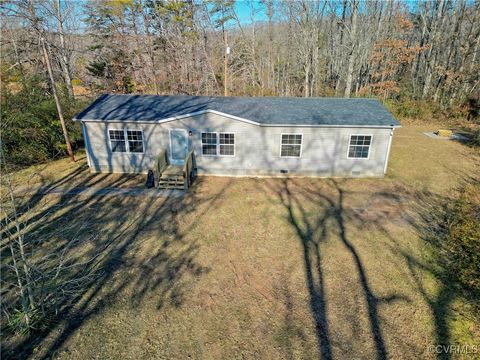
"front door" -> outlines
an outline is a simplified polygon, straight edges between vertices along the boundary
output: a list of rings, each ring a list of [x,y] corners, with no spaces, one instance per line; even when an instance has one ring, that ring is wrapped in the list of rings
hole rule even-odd
[[[170,129],[170,162],[174,165],[183,165],[183,164],[188,152],[188,135],[186,130],[178,129]]]

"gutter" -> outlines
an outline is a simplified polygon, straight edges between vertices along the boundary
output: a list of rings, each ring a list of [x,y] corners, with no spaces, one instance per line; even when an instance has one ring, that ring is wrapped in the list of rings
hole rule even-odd
[[[384,168],[384,175],[386,175],[387,171],[388,164],[391,147],[392,140],[395,127],[392,127],[390,133],[390,134],[387,151]],[[398,127],[400,127],[399,125]]]

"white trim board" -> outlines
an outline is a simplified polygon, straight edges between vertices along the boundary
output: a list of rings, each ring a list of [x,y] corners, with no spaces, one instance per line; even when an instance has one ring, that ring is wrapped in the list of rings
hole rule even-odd
[[[192,112],[192,113],[176,116],[163,119],[147,121],[148,120],[137,120],[121,119],[115,120],[81,119],[73,118],[74,121],[89,122],[121,123],[131,123],[154,124],[159,124],[179,120],[204,114],[210,113],[258,126],[265,127],[325,127],[330,128],[334,127],[345,128],[397,128],[402,126],[400,125],[347,125],[325,124],[265,124],[232,115],[214,110],[201,110],[203,111]]]
[[[303,133],[281,133],[280,136],[280,148],[279,157],[282,159],[300,159],[302,158],[303,146]],[[282,146],[285,145],[300,145],[300,154],[297,158],[297,156],[282,156]],[[300,135],[301,137],[301,143],[299,144],[283,144],[283,136],[286,135]]]
[[[392,128],[390,132],[389,139],[386,156],[385,159],[384,171],[384,175],[386,175],[387,171],[389,158],[391,149],[392,140],[394,132],[394,128]]]
[[[87,135],[87,130],[84,124],[82,123],[81,125],[84,142],[84,146],[86,151],[87,163],[90,169],[91,169],[92,166],[91,165],[90,154],[89,154],[91,150],[89,142],[89,139]],[[110,144],[109,146],[111,146]]]

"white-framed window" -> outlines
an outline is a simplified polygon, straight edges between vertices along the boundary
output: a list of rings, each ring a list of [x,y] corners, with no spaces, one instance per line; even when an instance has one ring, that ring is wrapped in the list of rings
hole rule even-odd
[[[140,130],[126,130],[127,135],[128,147],[129,152],[142,153],[144,152],[143,141],[143,132]]]
[[[281,142],[280,157],[301,157],[302,150],[303,134],[281,134]]]
[[[203,133],[201,134],[202,138],[202,155],[211,156],[216,156],[217,154],[217,134],[215,133]]]
[[[350,137],[347,157],[350,159],[369,159],[370,148],[372,141],[372,135],[350,135]]]
[[[219,133],[219,154],[222,156],[234,156],[235,154],[235,134],[231,133]]]
[[[235,156],[235,133],[226,133],[206,132],[201,133],[202,149],[202,155],[207,156]]]
[[[126,146],[125,135],[124,130],[109,130],[109,135],[111,148],[112,152],[126,152]]]
[[[112,152],[123,152],[142,153],[144,152],[143,135],[143,130],[131,130],[125,129],[123,130],[109,129],[109,136],[111,148]]]

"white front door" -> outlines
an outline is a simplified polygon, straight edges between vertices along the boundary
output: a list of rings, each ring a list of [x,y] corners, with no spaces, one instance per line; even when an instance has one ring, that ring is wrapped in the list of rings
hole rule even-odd
[[[183,165],[186,157],[188,153],[188,134],[186,130],[180,129],[170,129],[170,160],[171,164],[176,165]]]

